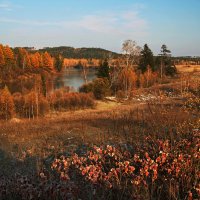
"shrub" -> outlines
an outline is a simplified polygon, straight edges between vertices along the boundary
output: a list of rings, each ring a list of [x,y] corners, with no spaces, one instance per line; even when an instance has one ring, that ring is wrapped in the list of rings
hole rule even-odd
[[[94,86],[93,82],[89,82],[88,84],[84,84],[79,88],[79,92],[86,93],[88,93],[93,92],[94,88]]]
[[[110,87],[109,80],[105,78],[97,78],[99,79],[95,79],[94,82],[94,86],[93,93],[96,99],[102,99],[106,96],[110,94]]]
[[[50,105],[53,109],[61,111],[64,110],[68,110],[84,108],[94,107],[94,104],[95,106],[93,95],[92,97],[91,93],[83,94],[85,93],[66,93],[61,95],[58,91],[54,93],[49,97],[49,99]]]
[[[175,66],[167,66],[165,69],[165,74],[168,76],[172,76],[172,77],[176,75],[177,74],[177,70]]]
[[[111,93],[110,88],[110,84],[108,79],[106,78],[98,78],[94,80],[92,80],[94,81],[87,84],[85,84],[81,87],[80,87],[79,91],[84,93],[88,93],[92,92],[93,93],[95,98],[98,99],[103,99],[103,98]]]
[[[116,95],[118,99],[122,99],[125,98],[125,92],[121,90],[118,90]]]

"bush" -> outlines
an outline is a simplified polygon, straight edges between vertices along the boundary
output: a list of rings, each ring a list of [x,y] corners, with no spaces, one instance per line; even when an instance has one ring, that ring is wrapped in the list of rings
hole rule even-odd
[[[177,74],[177,70],[175,66],[167,66],[165,69],[165,74],[168,76],[172,76],[172,77],[176,75]]]
[[[90,83],[82,85],[79,89],[79,92],[84,93],[88,93],[93,92],[94,88],[94,86],[93,82],[90,82]]]
[[[122,99],[126,97],[125,92],[121,90],[118,90],[116,95],[118,99]]]
[[[99,79],[95,79],[94,82],[94,88],[93,93],[96,99],[103,99],[105,96],[110,95],[110,87],[109,80],[105,78],[97,78]]]
[[[85,93],[93,92],[91,93],[93,93],[95,98],[98,99],[103,99],[105,96],[110,95],[111,91],[110,90],[110,84],[108,79],[106,78],[98,78],[94,80],[94,81],[87,84],[85,84],[81,87],[80,87],[79,91]]]
[[[91,93],[86,94],[82,93],[66,93],[61,95],[58,91],[54,93],[49,97],[49,101],[52,109],[59,110],[59,111],[66,110],[70,110],[83,108],[87,108],[94,107],[95,103],[92,95],[91,94]]]

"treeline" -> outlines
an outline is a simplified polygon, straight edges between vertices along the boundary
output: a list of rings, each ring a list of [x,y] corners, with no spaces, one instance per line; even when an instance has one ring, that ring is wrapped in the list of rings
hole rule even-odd
[[[171,52],[166,45],[162,45],[160,55],[156,57],[153,54],[153,53],[146,43],[143,48],[137,46],[136,42],[131,40],[126,40],[123,44],[122,48],[123,54],[119,59],[113,61],[112,59],[105,59],[100,65],[97,75],[98,78],[91,82],[82,86],[80,89],[80,92],[86,92],[84,93],[92,92],[97,99],[101,99],[108,95],[112,95],[120,97],[124,97],[128,98],[132,96],[135,89],[140,88],[149,87],[156,83],[162,83],[167,76],[174,76],[177,72],[176,68],[173,64],[171,57]]]
[[[87,59],[103,59],[107,58],[111,53],[114,58],[117,58],[121,55],[104,49],[98,48],[80,48],[66,47],[62,46],[60,47],[51,47],[53,48],[47,47],[43,49],[40,49],[39,52],[46,52],[46,51],[52,55],[56,56],[56,55],[60,54],[61,55],[65,58],[69,58],[80,59],[84,58]]]
[[[76,48],[70,47],[63,46],[59,47],[47,47],[43,49],[39,49],[38,51],[42,53],[43,53],[46,51],[52,55],[54,56],[61,55],[65,58],[68,59],[77,59],[75,60],[82,59],[87,59],[89,63],[92,59],[94,59],[103,60],[107,58],[111,55],[112,55],[113,59],[118,59],[123,55],[118,53],[110,51],[100,48]],[[179,57],[171,57],[172,62],[177,65],[188,64],[200,64],[200,57],[182,56]],[[34,52],[34,48],[30,48],[26,47],[26,49],[32,52],[33,50]],[[154,56],[155,61],[159,56],[155,55]]]
[[[37,51],[38,52],[30,52],[23,48],[10,48],[8,45],[4,46],[0,43],[0,58],[1,76],[8,79],[10,77],[11,79],[14,74],[17,76],[19,72],[20,73],[26,72],[26,71],[35,73],[40,72],[43,70],[49,72],[51,72],[60,71],[62,67],[63,63],[63,59],[61,55],[56,55],[58,56],[53,57],[46,51],[42,53]]]
[[[100,65],[100,60],[98,59],[84,59],[86,58],[82,59],[71,59],[65,58],[64,61],[64,66],[67,67],[78,67],[76,68],[90,67],[94,68],[95,67],[99,67]]]
[[[37,118],[49,113],[49,111],[61,111],[81,109],[88,108],[93,108],[95,105],[93,95],[89,94],[74,93],[70,93],[64,90],[58,90],[46,97],[41,93],[32,90],[28,93],[24,94],[18,92],[11,94],[7,86],[4,89],[0,90],[0,119],[8,120],[14,117],[23,118],[27,118],[32,119]]]
[[[12,93],[17,91],[22,92],[25,90],[29,90],[33,88],[35,83],[39,77],[41,80],[43,87],[43,91],[47,90],[47,86],[48,82],[51,78],[51,75],[61,71],[64,64],[64,58],[60,55],[53,57],[47,52],[30,52],[23,48],[10,48],[8,45],[4,46],[0,44],[0,88],[4,88],[5,84],[8,86]]]

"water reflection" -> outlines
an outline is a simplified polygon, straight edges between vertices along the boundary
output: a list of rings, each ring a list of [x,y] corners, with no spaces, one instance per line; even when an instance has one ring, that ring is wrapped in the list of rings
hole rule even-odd
[[[74,88],[71,90],[78,91],[79,87],[83,85],[85,83],[83,71],[82,69],[70,68],[66,69],[65,69],[62,74],[59,75],[54,78],[54,89],[59,89],[68,86],[71,88]],[[86,71],[87,77],[87,81],[91,81],[96,78],[97,69],[87,69]]]

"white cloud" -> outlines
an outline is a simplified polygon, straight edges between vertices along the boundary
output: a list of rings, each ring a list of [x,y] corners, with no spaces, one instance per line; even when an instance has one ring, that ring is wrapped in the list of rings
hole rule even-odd
[[[97,15],[89,16],[85,17],[82,21],[79,22],[81,26],[87,29],[91,30],[95,32],[101,32],[107,34],[113,34],[126,37],[131,37],[136,36],[143,35],[147,34],[148,25],[146,21],[139,16],[138,12],[132,11],[123,11],[125,12],[114,13],[113,11],[112,15]]]
[[[14,35],[21,35],[25,33],[27,40],[36,41],[42,45],[45,42],[53,44],[51,45],[56,45],[56,43],[63,44],[66,42],[77,46],[82,45],[86,46],[86,45],[103,47],[103,46],[109,49],[113,48],[117,49],[116,45],[116,41],[121,42],[126,39],[140,40],[148,34],[148,22],[140,16],[141,7],[137,6],[137,9],[132,7],[124,10],[102,11],[82,16],[79,19],[75,20],[48,21],[23,19],[0,18],[0,24],[3,23],[10,24],[16,24],[15,29],[17,29],[17,33]],[[42,41],[41,37],[44,33],[46,39]],[[17,38],[13,36],[13,42]]]
[[[46,26],[50,25],[54,26],[59,24],[58,23],[54,23],[45,21],[41,21],[25,20],[10,19],[6,18],[0,18],[0,22],[3,23],[8,23],[19,24],[24,25],[39,26]]]
[[[10,1],[2,1],[4,2],[0,2],[0,10],[8,11],[12,11],[17,8],[22,8],[22,6],[20,5],[15,4],[17,5],[12,4]]]
[[[26,25],[35,26],[58,26],[66,29],[73,28],[83,29],[94,32],[98,33],[111,34],[126,35],[141,34],[143,35],[147,33],[147,21],[141,18],[139,12],[138,13],[138,9],[134,11],[126,10],[127,11],[122,11],[98,12],[98,14],[92,14],[83,16],[79,19],[75,21],[56,21],[58,22],[35,20],[23,20],[3,18],[0,18],[0,22],[3,23],[10,23]],[[10,8],[10,4],[0,4],[0,8]]]
[[[0,10],[8,11],[12,11],[13,9],[13,7],[11,3],[7,1],[5,2],[0,2]]]

